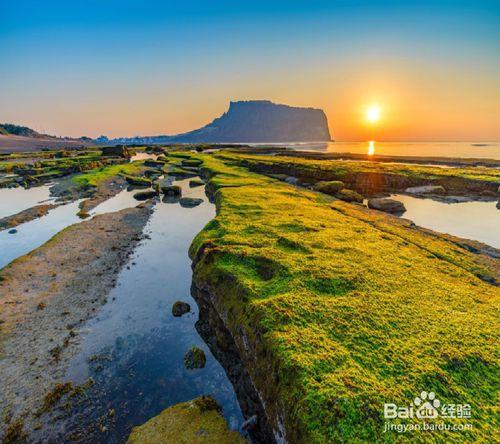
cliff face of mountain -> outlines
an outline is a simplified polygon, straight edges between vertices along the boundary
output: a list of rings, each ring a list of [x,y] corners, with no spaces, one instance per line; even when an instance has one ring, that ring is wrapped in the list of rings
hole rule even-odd
[[[220,117],[215,119],[209,124],[199,129],[170,137],[173,142],[223,142],[227,143],[234,142],[244,143],[273,142],[326,141],[331,141],[326,115],[321,109],[293,107],[285,105],[275,104],[266,100],[246,101],[231,102],[229,110]]]

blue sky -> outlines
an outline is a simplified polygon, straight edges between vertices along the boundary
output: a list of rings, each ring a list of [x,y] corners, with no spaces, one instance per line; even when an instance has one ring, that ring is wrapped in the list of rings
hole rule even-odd
[[[362,139],[368,136],[357,113],[370,101],[379,101],[387,116],[382,137],[389,139],[500,139],[500,91],[500,1],[385,1],[185,1],[181,2],[125,1],[0,1],[1,99],[0,120],[26,124],[50,133],[74,135],[122,135],[175,133],[200,126],[225,110],[229,100],[263,98],[293,105],[322,107],[327,112],[332,132],[344,140]],[[464,119],[471,124],[464,130]]]

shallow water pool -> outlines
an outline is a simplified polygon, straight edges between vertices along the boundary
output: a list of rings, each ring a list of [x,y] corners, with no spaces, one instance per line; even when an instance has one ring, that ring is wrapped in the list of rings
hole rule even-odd
[[[390,197],[403,203],[407,210],[401,217],[411,220],[417,225],[442,233],[479,241],[496,248],[500,248],[500,210],[496,208],[496,202],[484,202],[476,201],[456,203],[446,203],[429,199],[418,198],[406,195],[395,194]]]
[[[26,189],[22,187],[10,188],[0,188],[0,218],[12,215],[37,205],[43,202],[52,201],[50,194],[50,190],[51,184],[39,186]]]

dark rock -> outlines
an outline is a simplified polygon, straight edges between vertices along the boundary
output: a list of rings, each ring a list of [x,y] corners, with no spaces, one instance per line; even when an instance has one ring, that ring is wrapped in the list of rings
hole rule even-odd
[[[123,145],[118,145],[116,146],[103,147],[102,150],[102,156],[119,157],[127,158],[131,157],[131,154],[127,148]]]
[[[165,162],[157,160],[149,159],[148,159],[144,161],[144,165],[148,167],[158,168],[162,168],[165,164]]]
[[[182,194],[182,189],[181,187],[177,185],[173,185],[173,181],[170,179],[165,179],[161,181],[160,180],[159,187],[160,191],[167,196],[179,196],[179,198]]]
[[[387,198],[374,198],[368,200],[368,206],[369,208],[394,214],[403,214],[406,210],[404,204],[400,202],[393,199]]]
[[[333,196],[345,187],[344,183],[340,181],[322,181],[317,183],[314,187],[315,191],[316,190]]]
[[[142,191],[135,193],[133,197],[137,200],[141,201],[150,199],[156,196],[157,195],[156,191],[152,190],[147,190],[149,191]]]
[[[143,172],[146,177],[151,179],[155,177],[155,176],[158,177],[161,175],[161,172],[156,169],[149,169]]]
[[[496,205],[496,208],[499,209],[500,209],[500,200],[499,200]]]
[[[352,202],[361,203],[363,202],[363,198],[360,194],[355,191],[348,189],[342,189],[337,194],[336,192],[335,197],[341,200],[348,202]]]
[[[187,302],[177,301],[173,304],[172,309],[172,313],[174,317],[179,317],[189,312],[190,310],[190,306]]]
[[[193,347],[184,355],[184,363],[186,368],[191,370],[192,369],[196,369],[203,368],[206,363],[206,358],[205,354],[203,350],[197,347]]]
[[[258,419],[257,415],[253,415],[245,421],[243,423],[241,426],[241,430],[246,431],[251,430],[257,425]]]
[[[147,178],[138,176],[132,176],[126,175],[125,178],[128,183],[135,186],[146,187],[150,187],[151,185],[151,180]]]
[[[8,231],[8,234],[13,234],[17,233],[18,230],[16,229],[12,229]]]
[[[182,166],[185,167],[198,167],[203,164],[203,161],[199,159],[183,159],[181,162]]]
[[[180,199],[180,196],[176,195],[164,195],[162,199],[163,204],[164,203],[171,204],[175,204],[179,203]]]
[[[205,185],[205,182],[203,180],[199,179],[193,179],[189,181],[189,186],[192,188],[201,186]]]
[[[196,198],[184,197],[180,199],[180,204],[182,207],[191,208],[195,207],[203,203],[203,199],[199,198]]]

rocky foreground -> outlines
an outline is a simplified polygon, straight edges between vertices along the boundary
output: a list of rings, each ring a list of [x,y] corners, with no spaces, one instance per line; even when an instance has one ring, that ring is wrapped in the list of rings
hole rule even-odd
[[[14,441],[23,437],[26,430],[36,430],[40,425],[44,412],[52,403],[70,389],[60,382],[68,361],[77,349],[79,330],[86,320],[96,314],[105,301],[107,295],[116,282],[116,276],[132,251],[141,239],[143,229],[150,215],[150,205],[145,204],[139,207],[102,215],[65,229],[40,248],[18,259],[3,269],[0,276],[0,357],[0,410],[4,415],[0,425],[0,436]]]

